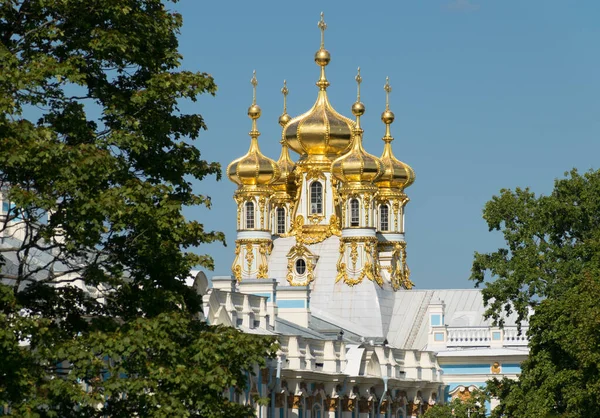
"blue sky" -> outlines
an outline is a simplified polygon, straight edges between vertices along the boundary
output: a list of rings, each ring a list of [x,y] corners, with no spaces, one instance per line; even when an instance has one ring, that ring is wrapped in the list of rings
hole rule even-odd
[[[209,128],[196,142],[205,159],[220,162],[224,170],[229,162],[248,151],[250,123],[246,113],[252,97],[250,80],[255,69],[259,82],[257,100],[263,111],[259,123],[261,151],[275,160],[279,156],[281,129],[276,121],[282,110],[281,86],[285,78],[289,86],[288,113],[295,116],[309,109],[316,99],[318,70],[312,59],[320,43],[319,14],[323,10],[328,27],[324,41],[333,58],[327,69],[330,101],[339,112],[349,117],[356,92],[354,77],[360,65],[362,78],[361,95],[367,111],[362,120],[367,150],[376,156],[382,153],[384,126],[379,119],[385,105],[384,80],[389,75],[392,86],[391,107],[397,117],[392,129],[395,155],[415,168],[417,180],[407,191],[411,200],[407,207],[406,221],[408,261],[417,288],[468,288],[473,251],[488,252],[503,244],[499,233],[490,233],[481,215],[484,204],[502,188],[529,187],[537,193],[550,193],[554,180],[575,166],[581,171],[599,168],[600,144],[600,1],[512,1],[446,0],[370,2],[303,1],[205,2],[186,0],[169,6],[183,14],[184,24],[179,41],[185,69],[212,73],[219,87],[217,97],[202,96],[197,103],[183,103],[182,112],[203,114]],[[212,245],[197,249],[213,256],[217,265],[212,275],[229,275],[235,237],[235,206],[232,196],[236,186],[224,176],[220,182],[210,179],[197,183],[197,192],[212,197],[213,209],[190,208],[185,215],[226,233],[228,246]]]

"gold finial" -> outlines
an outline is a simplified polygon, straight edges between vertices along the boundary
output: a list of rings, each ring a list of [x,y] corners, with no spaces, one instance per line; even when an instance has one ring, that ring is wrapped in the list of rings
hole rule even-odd
[[[289,91],[286,84],[286,80],[285,79],[283,83],[284,85],[282,89],[281,90],[282,95],[283,93],[284,99],[284,106],[283,110],[284,114],[287,113],[287,96],[289,92]]]
[[[358,67],[357,70],[357,74],[355,78],[355,79],[357,83],[357,102],[360,102],[360,87],[362,80],[362,78],[360,74],[360,67]]]
[[[352,112],[356,117],[356,128],[360,130],[360,116],[365,113],[365,108],[364,104],[360,100],[360,85],[362,82],[362,78],[360,74],[360,67],[358,67],[357,72],[355,79],[357,83],[357,98],[356,102],[352,105]]]
[[[324,34],[327,27],[327,25],[324,20],[324,14],[325,13],[321,12],[321,18],[319,22],[318,21],[318,26],[321,31],[321,43],[320,48],[323,49],[324,49]]]
[[[251,80],[251,84],[253,85],[253,100],[252,104],[255,105],[256,105],[256,88],[258,84],[258,82],[256,76],[256,70],[253,71],[253,76]]]
[[[291,119],[291,118],[287,113],[287,96],[289,92],[288,88],[287,87],[286,80],[284,80],[284,84],[282,89],[280,90],[284,97],[283,112],[283,113],[279,118],[279,123],[283,128]]]
[[[389,105],[389,94],[393,91],[389,82],[389,77],[386,77],[386,84],[384,85],[384,89],[386,93],[386,107],[384,111],[381,116],[382,121],[386,124],[386,132],[384,137],[384,141],[388,142],[393,139],[391,135],[390,125],[394,122],[395,117],[394,113],[390,110]]]
[[[389,93],[393,92],[392,91],[392,89],[389,83],[389,77],[390,76],[386,77],[386,85],[385,83],[384,89],[386,92],[386,110],[389,111]]]
[[[324,91],[329,85],[325,75],[325,71],[324,67],[327,66],[330,61],[331,57],[329,52],[324,48],[324,32],[327,26],[324,20],[324,15],[325,14],[321,13],[321,19],[318,24],[321,31],[321,44],[320,49],[316,53],[314,58],[316,63],[321,67],[321,74],[320,78],[317,83],[317,85],[320,89]]]

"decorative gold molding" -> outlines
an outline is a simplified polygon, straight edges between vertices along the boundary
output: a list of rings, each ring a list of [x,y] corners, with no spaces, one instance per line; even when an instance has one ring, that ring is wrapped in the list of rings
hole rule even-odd
[[[338,217],[335,215],[331,215],[328,225],[305,225],[303,215],[298,215],[292,225],[289,232],[280,236],[284,237],[295,236],[297,244],[302,244],[309,245],[321,242],[333,235],[341,235],[340,225]]]
[[[336,283],[342,281],[349,286],[353,286],[362,282],[365,277],[377,283],[381,288],[383,285],[383,280],[381,274],[377,249],[377,237],[344,237],[340,239],[339,256],[337,264],[337,268]],[[356,265],[358,257],[359,243],[364,243],[362,250],[365,256],[365,262],[359,274],[352,278],[348,273],[344,259],[346,247],[350,243],[350,259],[353,266],[352,270],[356,270]]]
[[[245,247],[246,254],[245,255],[245,259],[247,263],[248,267],[247,270],[251,272],[252,265],[254,258],[254,250],[253,252],[254,247],[253,247],[252,243],[247,243]]]

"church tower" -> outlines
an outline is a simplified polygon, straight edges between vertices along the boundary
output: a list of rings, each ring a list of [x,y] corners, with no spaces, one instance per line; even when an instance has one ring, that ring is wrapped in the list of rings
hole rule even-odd
[[[359,68],[356,78],[357,84],[357,100],[352,107],[352,111],[356,118],[356,124],[353,130],[353,138],[352,147],[348,153],[336,159],[332,164],[331,168],[337,188],[341,208],[342,232],[340,242],[336,282],[341,281],[351,286],[361,283],[365,277],[382,286],[383,282],[380,271],[374,215],[375,198],[378,190],[374,183],[384,172],[383,164],[378,158],[366,152],[363,147],[363,130],[360,124],[360,117],[365,113],[365,106],[360,100],[360,85],[362,81]]]
[[[351,107],[354,119],[347,118],[336,111],[330,102],[326,69],[331,61],[331,54],[325,47],[324,37],[327,26],[322,15],[318,25],[320,32],[320,47],[313,57],[321,73],[316,83],[317,99],[307,112],[292,118],[287,113],[287,82],[283,87],[283,114],[278,118],[282,129],[280,157],[274,161],[261,154],[258,144],[257,120],[260,116],[260,109],[256,104],[256,79],[253,77],[253,102],[248,112],[252,120],[251,145],[247,154],[231,163],[227,170],[228,177],[239,186],[234,197],[238,206],[236,251],[232,269],[237,280],[257,278],[274,278],[280,286],[310,286],[310,301],[303,306],[324,320],[342,318],[362,330],[363,335],[385,336],[389,328],[394,307],[394,292],[412,289],[406,255],[404,211],[408,198],[404,191],[415,180],[414,170],[393,155],[390,127],[395,117],[389,106],[390,84],[385,82],[386,106],[381,119],[386,125],[382,158],[368,153],[369,143],[361,125],[366,106],[361,102],[361,74],[356,75],[357,100]]]
[[[256,103],[256,88],[258,84],[255,71],[251,82],[253,86],[253,101],[248,110],[248,115],[252,121],[252,129],[249,134],[251,138],[250,148],[245,155],[233,161],[227,168],[227,174],[230,180],[239,186],[233,197],[237,204],[237,233],[235,257],[232,267],[233,274],[238,281],[247,278],[268,278],[268,263],[267,258],[272,246],[271,223],[271,199],[273,192],[272,184],[280,177],[280,171],[277,163],[261,153],[258,142],[259,132],[257,126],[257,121],[261,115],[261,109]]]
[[[384,149],[381,159],[384,165],[384,174],[377,180],[378,194],[376,211],[378,216],[378,222],[377,226],[381,261],[383,274],[391,284],[394,290],[412,288],[413,284],[409,278],[410,273],[406,260],[406,244],[404,232],[404,212],[405,206],[409,200],[404,191],[408,187],[415,181],[415,174],[412,168],[407,164],[400,161],[394,156],[391,144],[393,140],[390,127],[396,117],[389,107],[389,96],[392,90],[387,77],[384,89],[386,93],[386,107],[381,117],[386,126],[385,134],[383,138],[384,144]]]

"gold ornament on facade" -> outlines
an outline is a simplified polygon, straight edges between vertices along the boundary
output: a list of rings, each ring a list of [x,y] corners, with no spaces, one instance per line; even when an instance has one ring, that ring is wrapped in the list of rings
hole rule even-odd
[[[350,248],[350,258],[352,262],[352,269],[354,270],[356,267],[358,256],[358,246],[357,242],[352,242]]]
[[[295,219],[289,232],[289,233],[281,235],[284,237],[291,236],[295,236],[297,243],[309,245],[321,242],[333,235],[341,235],[339,218],[335,215],[331,215],[328,225],[307,225],[305,224],[303,215],[298,215]]]
[[[254,254],[253,247],[252,243],[247,243],[245,247],[246,254],[245,255],[245,259],[247,263],[248,267],[247,270],[251,272],[252,265],[254,258]]]
[[[393,122],[395,117],[389,106],[389,95],[392,89],[389,83],[389,77],[387,77],[384,89],[386,93],[386,108],[381,117],[386,126],[385,134],[383,138],[384,143],[384,150],[381,159],[384,166],[384,170],[383,174],[376,182],[377,186],[383,189],[396,189],[401,191],[410,186],[415,181],[415,175],[414,171],[409,165],[398,160],[393,153],[391,143],[393,140],[390,127]]]
[[[341,115],[331,106],[327,94],[328,81],[325,75],[325,68],[330,61],[330,54],[324,47],[324,32],[327,27],[322,13],[319,25],[321,32],[321,46],[315,55],[315,61],[320,68],[321,74],[317,84],[319,91],[316,102],[310,110],[303,114],[294,118],[285,125],[283,136],[290,148],[302,156],[298,164],[312,163],[329,165],[334,158],[344,153],[350,148],[354,123],[349,119]]]
[[[353,286],[362,282],[365,277],[377,283],[381,288],[383,285],[383,281],[380,270],[378,257],[376,252],[377,242],[377,238],[366,236],[364,237],[344,237],[340,239],[339,256],[337,264],[337,268],[336,283],[342,281],[349,286]],[[365,261],[359,273],[349,274],[344,260],[346,252],[346,247],[350,245],[350,252],[349,256],[353,266],[352,271],[355,272],[359,255],[358,252],[363,251]],[[359,244],[363,244],[365,247],[359,247]]]
[[[251,142],[249,150],[246,154],[230,163],[226,171],[230,180],[242,187],[262,186],[269,185],[280,177],[279,169],[276,162],[261,153],[258,143],[258,138],[260,134],[257,128],[257,120],[261,114],[261,109],[256,103],[256,87],[258,84],[256,77],[256,72],[254,72],[251,82],[253,86],[253,99],[252,104],[248,110],[248,114],[252,121],[252,129],[249,134],[251,138]]]
[[[339,398],[332,398],[328,396],[326,400],[327,410],[330,412],[337,412]]]
[[[491,372],[494,374],[498,374],[501,372],[501,368],[500,363],[496,361],[496,362],[493,363],[491,367]]]

